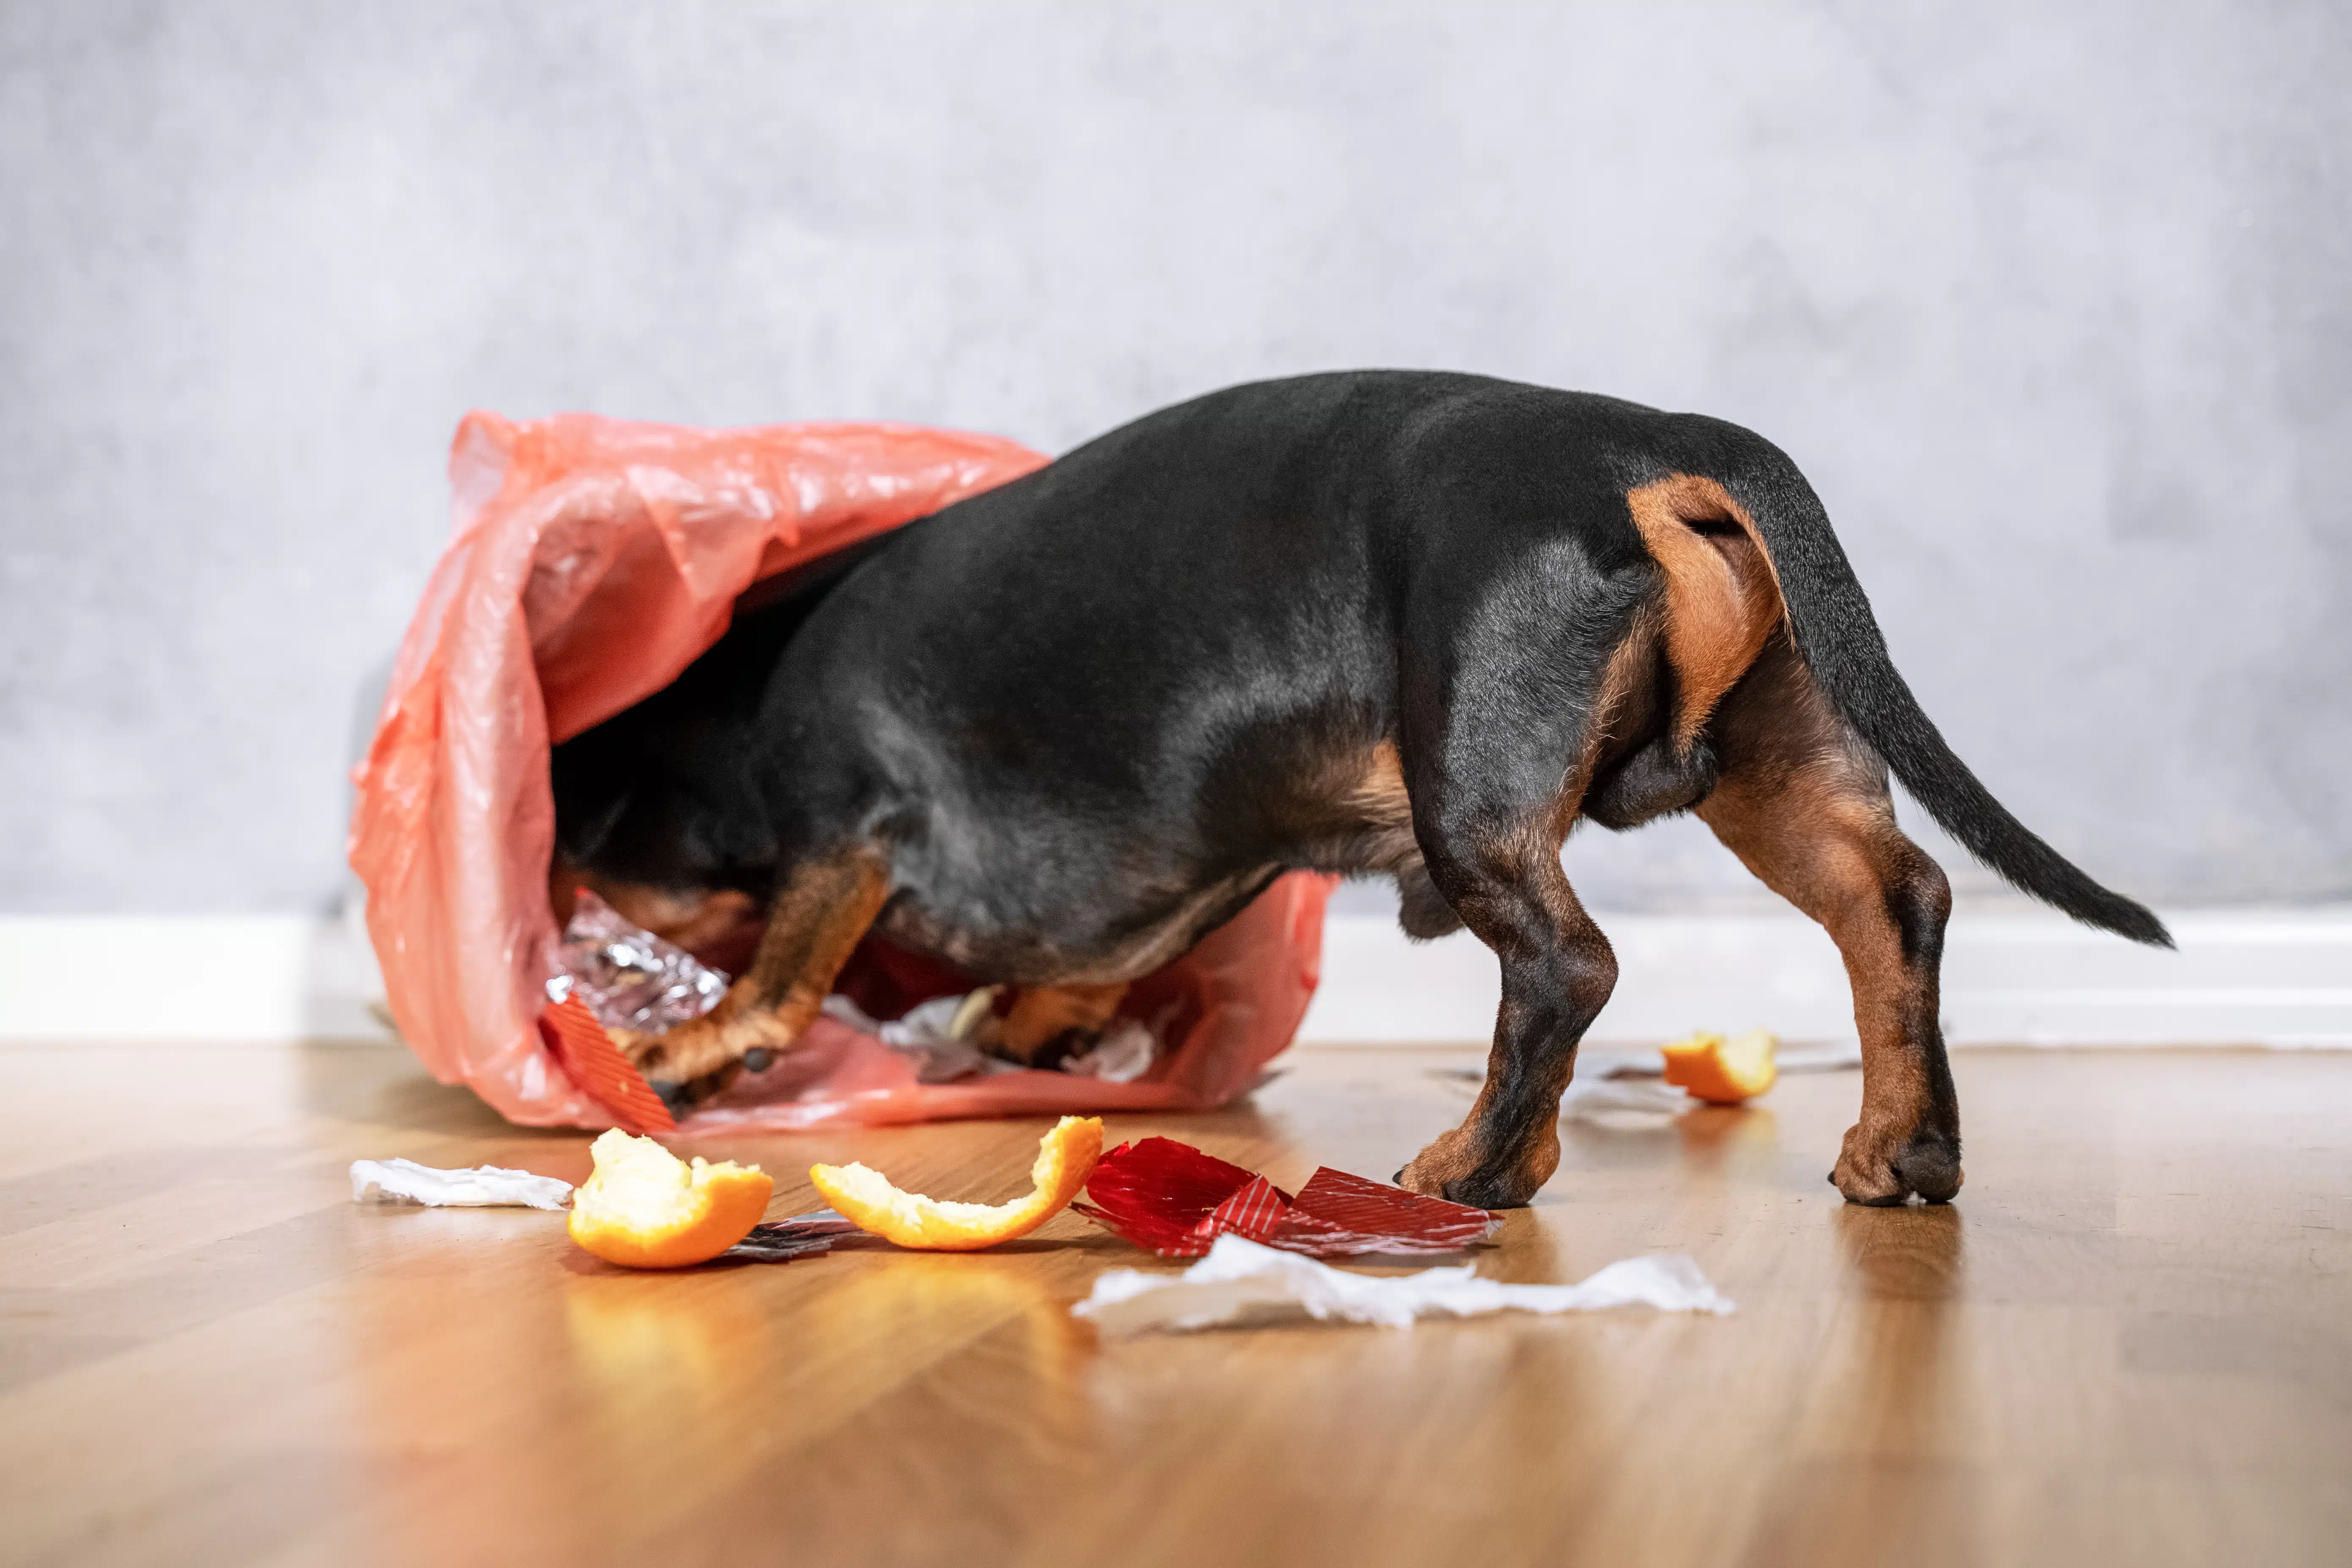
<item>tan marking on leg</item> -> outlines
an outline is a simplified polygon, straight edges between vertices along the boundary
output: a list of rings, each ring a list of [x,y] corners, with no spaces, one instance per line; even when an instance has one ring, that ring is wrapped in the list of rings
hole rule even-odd
[[[630,1055],[648,1078],[675,1083],[698,1080],[733,1067],[754,1047],[779,1052],[788,1048],[816,1016],[835,978],[890,896],[888,863],[876,849],[862,847],[795,867],[776,900],[751,967],[706,1016],[637,1043]]]
[[[1674,750],[1686,753],[1716,706],[1753,663],[1785,613],[1775,572],[1753,520],[1715,479],[1677,473],[1627,492],[1628,506],[1645,546],[1665,575],[1664,637],[1680,687],[1674,728]],[[1737,532],[1701,533],[1693,525],[1708,522],[1736,525]]]
[[[1360,813],[1369,824],[1378,826],[1410,826],[1412,813],[1411,802],[1402,773],[1401,758],[1394,741],[1384,738],[1375,744],[1363,775],[1346,799],[1349,805]]]
[[[1609,656],[1595,699],[1593,732],[1561,792],[1555,823],[1563,842],[1582,805],[1583,797],[1603,762],[1630,724],[1639,724],[1641,711],[1657,700],[1651,688],[1659,644],[1664,634],[1665,614],[1660,604],[1645,604],[1635,612],[1627,632]]]
[[[1849,1134],[1832,1179],[1850,1200],[1898,1203],[1911,1189],[1895,1167],[1918,1136],[1948,1136],[1956,1153],[1958,1129],[1936,1021],[1938,986],[1935,954],[1907,953],[1897,907],[1916,909],[1935,928],[1937,945],[1949,892],[1942,872],[1896,826],[1882,768],[1852,742],[1784,638],[1775,643],[1717,729],[1725,754],[1725,774],[1696,813],[1758,878],[1824,927],[1839,947],[1849,978],[1865,1067],[1862,1116]]]

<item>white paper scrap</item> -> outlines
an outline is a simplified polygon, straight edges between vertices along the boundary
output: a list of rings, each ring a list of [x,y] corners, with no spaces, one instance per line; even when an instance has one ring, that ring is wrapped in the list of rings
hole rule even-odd
[[[1575,1285],[1512,1284],[1478,1277],[1473,1265],[1434,1268],[1398,1276],[1353,1275],[1313,1259],[1224,1234],[1198,1263],[1175,1277],[1118,1269],[1097,1277],[1091,1296],[1072,1309],[1109,1336],[1156,1330],[1176,1331],[1228,1324],[1255,1325],[1300,1318],[1410,1327],[1417,1316],[1444,1313],[1462,1317],[1510,1309],[1548,1314],[1643,1304],[1662,1310],[1729,1313],[1735,1305],[1712,1287],[1690,1257],[1652,1254],[1614,1262]]]
[[[430,1206],[524,1206],[557,1211],[567,1207],[572,1189],[569,1183],[513,1169],[487,1166],[456,1170],[435,1169],[405,1159],[354,1161],[351,1167],[353,1202],[365,1202],[372,1188],[384,1200],[405,1200]]]

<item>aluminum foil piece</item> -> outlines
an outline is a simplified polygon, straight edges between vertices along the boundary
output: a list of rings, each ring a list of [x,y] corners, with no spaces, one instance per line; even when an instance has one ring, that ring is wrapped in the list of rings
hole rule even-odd
[[[558,952],[559,973],[546,983],[550,1001],[561,1003],[567,994],[577,994],[602,1025],[608,1029],[656,1035],[709,1012],[724,995],[730,977],[701,963],[684,950],[627,921],[594,894],[583,888]]]
[[[834,1210],[824,1209],[778,1222],[764,1223],[754,1226],[743,1240],[719,1256],[722,1258],[761,1262],[780,1262],[826,1252],[843,1237],[857,1234],[858,1227]]]

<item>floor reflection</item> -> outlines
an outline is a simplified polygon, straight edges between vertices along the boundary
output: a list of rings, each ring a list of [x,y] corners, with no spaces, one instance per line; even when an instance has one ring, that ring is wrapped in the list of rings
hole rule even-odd
[[[1959,1211],[1948,1206],[1876,1208],[1841,1205],[1831,1216],[1847,1289],[1804,1419],[1795,1459],[1784,1472],[1749,1562],[1790,1564],[1849,1559],[1874,1542],[1892,1558],[1943,1563],[1987,1562],[1984,1514],[1972,1471],[1952,1458],[1977,1447],[1981,1375],[1972,1375],[1959,1300],[1965,1279],[1965,1229]],[[1900,1543],[1885,1539],[1889,1520],[1906,1521]]]
[[[1739,1107],[1703,1107],[1684,1112],[1674,1122],[1686,1167],[1712,1173],[1768,1163],[1775,1160],[1780,1143],[1779,1124],[1771,1110],[1750,1104]]]
[[[1864,1297],[1884,1300],[1939,1300],[1957,1298],[1964,1285],[1966,1262],[1965,1225],[1960,1209],[1948,1204],[1881,1208],[1843,1204],[1835,1212],[1832,1221],[1845,1270]]]

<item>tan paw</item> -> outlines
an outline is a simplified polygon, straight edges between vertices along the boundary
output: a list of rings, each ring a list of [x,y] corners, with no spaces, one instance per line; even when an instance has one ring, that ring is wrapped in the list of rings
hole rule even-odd
[[[1460,1127],[1439,1136],[1397,1175],[1398,1184],[1411,1191],[1491,1210],[1525,1206],[1556,1170],[1561,1155],[1557,1134],[1549,1131],[1532,1141],[1525,1155],[1515,1161],[1488,1160],[1480,1152],[1471,1133]]]
[[[1468,1176],[1476,1163],[1465,1130],[1456,1128],[1441,1134],[1411,1161],[1394,1178],[1398,1185],[1423,1195],[1444,1197],[1446,1182]]]
[[[615,1042],[675,1112],[690,1109],[719,1092],[747,1067],[761,1071],[788,1046],[795,1034],[774,1011],[741,1008],[724,999],[712,1012],[658,1035],[615,1034]]]
[[[1875,1206],[1900,1205],[1915,1194],[1932,1203],[1948,1202],[1964,1182],[1957,1141],[1923,1130],[1873,1129],[1859,1122],[1845,1133],[1841,1155],[1829,1178],[1849,1203]]]

